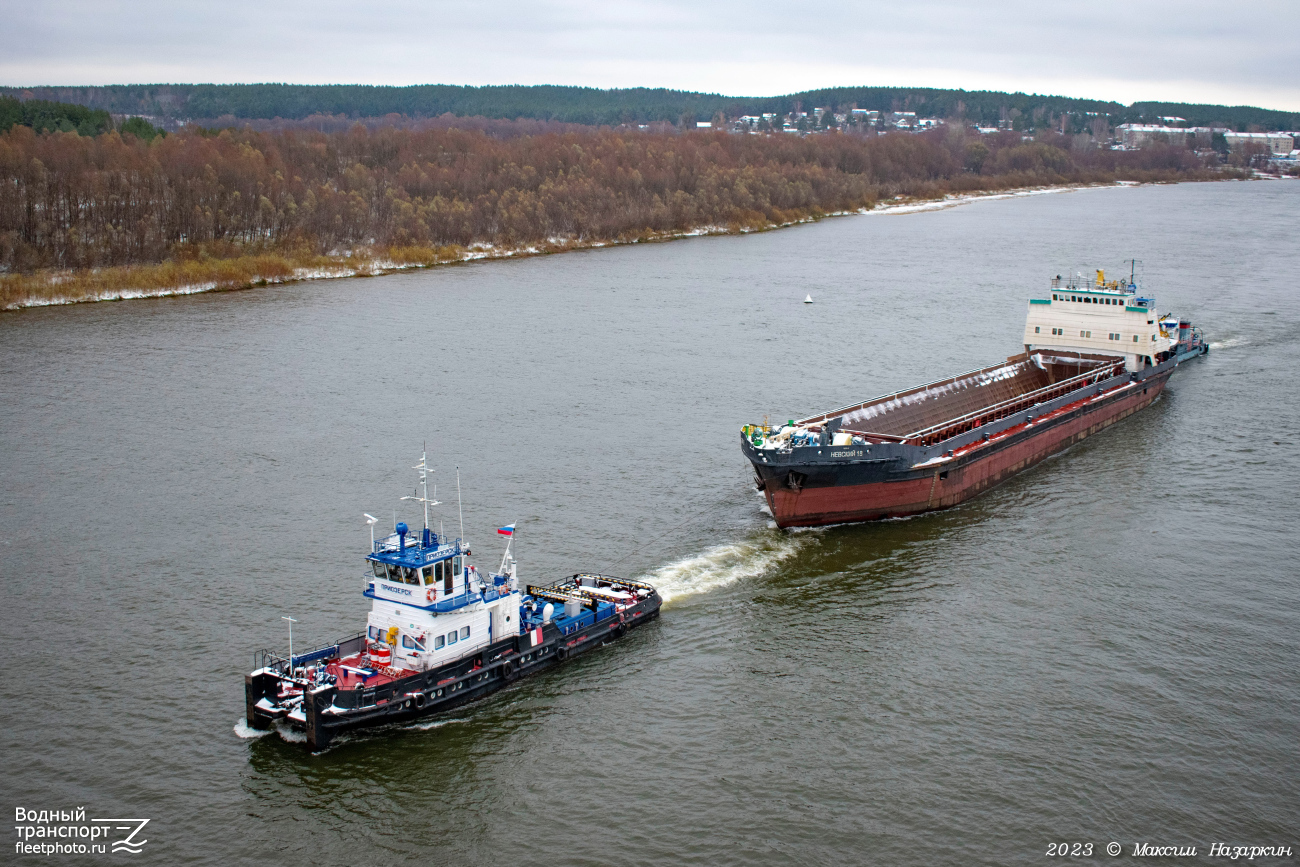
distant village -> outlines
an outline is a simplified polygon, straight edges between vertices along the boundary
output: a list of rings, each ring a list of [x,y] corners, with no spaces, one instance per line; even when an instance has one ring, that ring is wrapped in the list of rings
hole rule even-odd
[[[1300,163],[1300,132],[1238,132],[1225,127],[1188,126],[1184,118],[1163,116],[1159,125],[1127,123],[1112,127],[1105,116],[1089,112],[1083,120],[1087,131],[1073,134],[1073,147],[1102,147],[1114,150],[1137,150],[1159,144],[1184,146],[1203,154],[1216,152],[1223,156],[1234,151],[1289,167]],[[839,113],[823,106],[808,111],[795,110],[783,116],[773,113],[743,116],[733,119],[717,116],[711,121],[696,121],[697,130],[719,129],[736,134],[791,134],[803,136],[847,132],[896,132],[915,133],[958,123],[980,134],[990,135],[1014,130],[1017,126],[1012,118],[1004,119],[995,127],[935,117],[918,117],[916,112],[900,111],[885,112],[853,108]],[[1071,126],[1064,115],[1058,123],[1063,134],[1069,134]],[[1025,134],[1027,140],[1034,136]]]

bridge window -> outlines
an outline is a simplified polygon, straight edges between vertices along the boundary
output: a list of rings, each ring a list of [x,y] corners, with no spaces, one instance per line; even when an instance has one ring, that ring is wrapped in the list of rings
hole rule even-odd
[[[369,561],[371,567],[375,578],[386,579],[387,575],[385,567],[383,563],[376,561]]]
[[[421,569],[424,586],[430,585],[434,583],[434,566],[426,566]]]

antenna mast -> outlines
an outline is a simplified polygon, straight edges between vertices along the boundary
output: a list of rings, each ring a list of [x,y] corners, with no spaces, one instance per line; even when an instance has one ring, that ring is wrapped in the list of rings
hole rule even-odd
[[[429,506],[441,504],[436,500],[436,484],[435,488],[435,499],[430,499],[428,493],[428,476],[430,472],[427,466],[427,443],[426,443],[420,463],[413,468],[419,471],[419,476],[422,487],[422,496],[401,497],[400,500],[410,500],[422,503],[424,508],[424,529],[428,530],[430,526],[429,521]]]
[[[461,540],[463,546],[464,538],[463,515],[463,507],[460,482],[459,469],[457,465],[456,470],[457,489],[458,499],[458,508],[460,523]]]

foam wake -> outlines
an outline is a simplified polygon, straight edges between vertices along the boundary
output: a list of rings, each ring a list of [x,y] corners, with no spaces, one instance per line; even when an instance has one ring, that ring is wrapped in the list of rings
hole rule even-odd
[[[1213,341],[1209,343],[1210,350],[1219,350],[1231,348],[1246,344],[1247,340],[1244,338],[1231,338],[1221,341]]]
[[[245,720],[241,719],[234,727],[234,733],[239,737],[245,739],[256,739],[271,733],[271,730],[261,730],[250,728]]]
[[[742,579],[761,575],[779,563],[792,557],[815,537],[809,536],[792,536],[778,532],[768,530],[757,532],[745,539],[712,547],[701,553],[662,566],[644,575],[643,579],[655,586],[665,603],[724,587]]]

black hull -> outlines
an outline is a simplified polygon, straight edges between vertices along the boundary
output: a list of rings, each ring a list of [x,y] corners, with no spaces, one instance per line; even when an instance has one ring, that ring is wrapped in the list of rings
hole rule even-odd
[[[529,636],[514,636],[484,647],[471,657],[379,686],[349,690],[328,686],[316,688],[304,697],[302,719],[289,718],[290,725],[305,730],[309,747],[314,751],[326,750],[337,735],[351,730],[409,723],[445,713],[483,698],[527,676],[552,668],[586,651],[622,637],[631,629],[657,618],[662,602],[657,592],[617,616],[565,635],[552,623],[543,627],[543,642],[533,647]],[[279,677],[269,673],[246,674],[246,703],[248,724],[255,729],[270,729],[282,716],[265,711],[257,705],[263,697],[273,695],[279,688]]]

